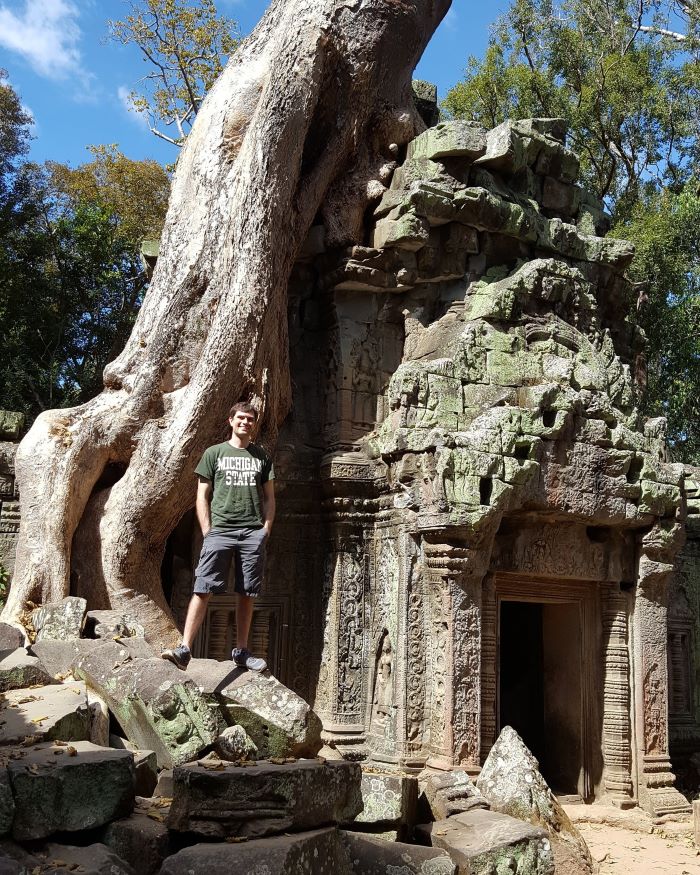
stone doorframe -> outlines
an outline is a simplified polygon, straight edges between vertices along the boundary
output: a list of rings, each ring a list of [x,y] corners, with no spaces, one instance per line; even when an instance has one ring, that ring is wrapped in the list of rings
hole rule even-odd
[[[601,653],[600,624],[600,586],[595,582],[542,578],[514,573],[500,572],[488,575],[484,583],[482,651],[482,712],[481,756],[483,761],[496,739],[499,683],[498,675],[499,657],[499,623],[501,602],[508,601],[550,604],[574,603],[578,606],[581,634],[580,656],[581,674],[581,738],[584,769],[584,798],[591,798],[594,794],[593,770],[596,759],[600,760],[600,746],[595,728],[600,725],[597,690],[601,685],[601,658],[586,661],[585,654]]]

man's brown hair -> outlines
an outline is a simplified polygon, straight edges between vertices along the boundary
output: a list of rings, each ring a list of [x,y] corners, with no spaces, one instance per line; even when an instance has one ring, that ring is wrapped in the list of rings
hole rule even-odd
[[[231,408],[229,412],[229,419],[233,418],[236,412],[241,412],[253,415],[257,422],[258,416],[258,411],[250,402],[236,402]]]

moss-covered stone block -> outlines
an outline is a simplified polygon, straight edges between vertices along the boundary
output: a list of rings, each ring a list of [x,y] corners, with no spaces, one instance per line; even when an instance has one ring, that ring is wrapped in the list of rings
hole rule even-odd
[[[475,123],[463,120],[456,120],[446,123],[441,123],[425,131],[408,144],[407,155],[408,159],[421,157],[432,159],[448,157],[457,157],[473,160],[483,155],[486,149],[487,132],[484,128]]]

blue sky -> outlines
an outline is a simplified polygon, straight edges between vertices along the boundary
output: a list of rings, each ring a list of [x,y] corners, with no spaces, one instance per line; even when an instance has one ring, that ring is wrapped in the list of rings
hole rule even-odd
[[[125,0],[0,0],[0,66],[8,70],[8,77],[36,121],[31,156],[36,162],[49,159],[74,165],[90,159],[85,146],[93,144],[117,143],[124,153],[135,159],[154,158],[163,162],[173,162],[177,149],[153,137],[143,120],[128,110],[125,98],[147,68],[135,47],[123,47],[108,39],[107,19],[119,19],[129,11]],[[453,0],[452,8],[434,36],[415,74],[437,84],[441,98],[460,77],[469,54],[481,55],[486,45],[489,24],[507,7],[505,0],[482,4],[467,0]],[[237,21],[244,36],[254,27],[266,8],[267,0],[218,0],[218,10]]]

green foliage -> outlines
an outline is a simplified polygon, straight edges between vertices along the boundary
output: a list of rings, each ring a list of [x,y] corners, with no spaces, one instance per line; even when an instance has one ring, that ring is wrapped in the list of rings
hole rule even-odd
[[[491,127],[507,119],[540,116],[565,118],[569,122],[571,147],[582,156],[582,180],[608,205],[616,219],[623,219],[641,198],[666,185],[677,187],[689,178],[696,156],[700,104],[696,31],[698,22],[691,15],[677,22],[685,27],[676,40],[658,33],[665,20],[662,5],[644,0],[571,0],[556,8],[550,0],[515,0],[507,13],[496,25],[483,61],[469,58],[465,79],[448,93],[444,106],[453,116],[471,118]]]
[[[469,58],[465,78],[448,93],[444,107],[452,116],[472,118],[490,128],[509,118],[564,117],[569,125],[569,146],[581,156],[582,183],[604,201],[613,216],[613,235],[631,239],[638,253],[629,274],[644,286],[643,304],[635,315],[648,334],[648,388],[643,402],[645,414],[667,416],[670,439],[677,459],[700,462],[700,204],[694,179],[699,174],[700,56],[699,4],[658,0],[566,0],[558,7],[550,0],[514,0],[506,15],[496,23],[484,59]]]
[[[644,401],[644,412],[650,415],[665,415],[668,420],[670,442],[676,460],[700,463],[700,201],[696,182],[691,182],[678,195],[665,191],[637,204],[628,222],[613,229],[613,234],[626,237],[635,243],[637,254],[630,271],[631,278],[641,283],[643,298],[638,317],[648,336],[648,387]]]
[[[139,257],[140,241],[145,235],[158,236],[165,214],[169,189],[169,177],[157,163],[130,161],[112,146],[92,148],[93,160],[74,169],[51,162],[44,167],[16,162],[1,177],[5,191],[12,192],[11,208],[0,212],[0,317],[0,334],[3,338],[4,367],[0,371],[0,406],[33,416],[45,408],[74,405],[95,395],[101,390],[101,375],[105,365],[119,353],[130,331],[148,282]],[[14,143],[26,143],[28,120],[16,114]]]
[[[130,99],[135,110],[145,115],[154,134],[176,145],[182,145],[206,94],[222,70],[226,57],[234,52],[239,42],[236,22],[217,13],[214,0],[200,0],[193,4],[187,0],[146,0],[131,4],[131,13],[121,21],[109,21],[112,38],[125,45],[136,44],[150,68],[141,81],[141,89],[131,92]],[[157,126],[161,122],[166,130]]]

